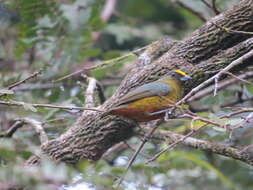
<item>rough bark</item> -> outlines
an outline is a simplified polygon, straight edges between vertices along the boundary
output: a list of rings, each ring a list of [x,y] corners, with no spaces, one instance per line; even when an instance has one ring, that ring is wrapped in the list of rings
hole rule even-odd
[[[193,79],[185,86],[185,93],[199,84],[215,73],[211,74],[210,71],[216,71],[225,67],[232,61],[246,53],[253,48],[253,39],[251,35],[229,32],[222,28],[228,28],[232,30],[245,31],[253,32],[253,0],[243,0],[238,5],[227,11],[213,18],[200,28],[194,32],[189,37],[177,42],[173,42],[173,45],[168,45],[168,51],[164,53],[156,60],[151,63],[145,63],[137,62],[134,68],[130,71],[112,97],[105,102],[99,109],[107,110],[115,104],[117,100],[131,89],[142,84],[155,80],[172,69],[179,68],[189,73],[192,73]],[[55,160],[70,163],[75,163],[82,159],[87,159],[93,161],[100,159],[104,152],[108,150],[113,145],[129,138],[133,135],[133,130],[137,123],[120,117],[112,116],[90,111],[84,111],[75,123],[70,127],[68,131],[56,139],[47,142],[41,145],[43,153]],[[241,63],[240,68],[245,66],[250,63]]]

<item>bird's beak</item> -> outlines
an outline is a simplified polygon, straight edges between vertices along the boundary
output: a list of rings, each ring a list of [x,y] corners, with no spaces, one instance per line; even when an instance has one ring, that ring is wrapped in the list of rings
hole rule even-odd
[[[190,79],[192,79],[192,77],[188,75],[186,75],[180,78],[181,81],[186,81]]]

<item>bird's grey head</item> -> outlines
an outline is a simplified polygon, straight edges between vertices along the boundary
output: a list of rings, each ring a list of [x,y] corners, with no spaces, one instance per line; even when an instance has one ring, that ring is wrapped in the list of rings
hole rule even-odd
[[[193,77],[191,77],[184,72],[180,70],[173,70],[169,75],[173,78],[175,78],[179,80],[180,81],[186,81],[192,78]]]

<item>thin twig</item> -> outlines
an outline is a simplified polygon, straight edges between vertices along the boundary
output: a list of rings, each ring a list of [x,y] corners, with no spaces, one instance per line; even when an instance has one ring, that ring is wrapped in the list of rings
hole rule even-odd
[[[242,63],[246,60],[252,57],[253,55],[253,50],[250,51],[244,55],[230,63],[230,64],[215,75],[210,78],[199,85],[191,90],[186,96],[179,101],[178,100],[177,105],[183,104],[183,103],[187,102],[187,100],[197,92],[215,80],[217,80],[223,73],[228,71],[234,67]],[[218,91],[217,90],[217,85],[216,87],[216,91],[214,88],[214,92]],[[216,95],[216,93],[213,94]]]
[[[8,138],[12,137],[12,136],[17,130],[17,129],[21,128],[24,124],[24,121],[16,120],[16,122],[5,132],[1,132],[0,134],[0,138],[4,137],[8,137]]]
[[[116,4],[117,0],[106,0],[105,3],[105,4],[101,13],[100,17],[102,21],[106,23],[111,17],[112,16],[115,9]],[[101,35],[101,31],[94,31],[96,32],[92,32],[92,34],[93,40],[97,40],[100,36]]]
[[[100,112],[104,112],[104,111],[97,109],[81,107],[64,106],[55,105],[49,104],[31,104],[22,102],[18,102],[14,101],[16,102],[4,101],[0,101],[0,104],[4,105],[13,106],[22,106],[26,105],[26,104],[31,106],[33,107],[37,107],[54,108],[66,110],[86,110]]]
[[[223,129],[228,129],[227,126],[221,125],[221,124],[211,120],[207,119],[206,118],[195,115],[189,114],[183,114],[178,117],[179,118],[188,118],[201,121],[207,124],[210,124]]]
[[[39,135],[40,141],[41,144],[45,143],[49,140],[48,139],[47,135],[42,126],[43,124],[43,123],[38,121],[34,119],[29,118],[25,118],[21,120],[25,122],[23,123],[29,124],[33,127],[34,127],[37,134]]]
[[[214,15],[218,15],[219,13],[218,9],[217,11],[215,0],[212,0],[212,5],[210,5],[206,0],[202,0],[200,1],[204,4],[216,14]]]
[[[222,144],[211,142],[204,140],[191,137],[187,137],[184,141],[181,142],[183,145],[191,147],[195,149],[199,149],[205,151],[209,151],[213,153],[219,154],[223,156],[227,156],[228,158],[232,158],[246,163],[250,165],[253,165],[253,159],[251,155],[247,152],[242,152],[238,149]],[[152,138],[159,140],[166,141],[166,140],[172,143],[176,142],[179,139],[183,139],[184,135],[179,134],[166,130],[156,130],[153,135]],[[146,132],[150,131],[151,129],[147,127],[145,127],[142,129]]]
[[[138,50],[140,49],[136,50],[122,56],[118,57],[108,60],[102,62],[94,65],[92,66],[88,66],[88,67],[86,66],[79,70],[64,76],[60,78],[53,81],[52,82],[54,83],[59,82],[63,80],[65,80],[74,76],[79,75],[84,72],[87,71],[93,70],[96,69],[100,69],[104,67],[109,65],[109,64],[113,63],[113,64],[118,62],[126,58],[131,56],[135,56],[135,54],[133,53],[140,51]]]
[[[42,123],[44,126],[47,122],[48,123],[59,121],[65,120],[67,118],[57,118],[53,119],[47,120]]]
[[[35,130],[39,136],[41,144],[47,142],[48,140],[48,138],[42,126],[43,124],[43,123],[33,119],[29,118],[23,118],[21,119],[17,119],[15,123],[12,125],[8,131],[1,134],[0,133],[0,137],[6,137],[10,138],[17,130],[18,129],[22,127],[26,124],[28,124],[35,128]]]
[[[241,57],[237,59],[230,64],[226,67],[223,69],[218,73],[214,76],[215,86],[216,88],[214,90],[214,96],[216,96],[217,92],[217,87],[218,83],[217,85],[218,82],[217,82],[220,77],[222,74],[227,72],[234,67],[242,63],[246,60],[253,56],[253,50],[250,51]]]
[[[18,86],[26,82],[31,79],[35,78],[36,77],[40,74],[42,73],[43,69],[40,69],[40,70],[33,73],[29,76],[22,80],[16,82],[8,86],[7,89],[9,90],[13,89],[13,88]],[[5,95],[7,94],[0,94],[0,97]]]
[[[161,151],[147,161],[146,160],[146,164],[147,164],[156,160],[159,156],[175,147],[175,146],[183,141],[187,138],[194,134],[207,124],[205,124],[203,125],[196,130],[192,130],[186,135],[181,138],[177,141],[176,141],[168,146],[167,148]]]
[[[16,91],[21,91],[30,90],[45,89],[54,88],[58,88],[62,85],[61,84],[57,84],[47,83],[43,84],[39,83],[35,84],[31,83],[25,83],[27,84],[23,84],[22,86],[15,87],[11,90]]]
[[[94,92],[96,88],[97,84],[96,86],[96,79],[94,78],[88,77],[88,86],[85,93],[85,102],[84,107],[87,108],[91,108],[95,106],[94,103]]]
[[[216,4],[216,0],[212,0],[212,8],[216,15],[220,14],[220,11],[217,9]]]
[[[247,112],[253,112],[253,108],[241,108],[243,109],[233,112],[232,112],[228,114],[226,114],[220,117],[221,119],[224,118],[229,118],[233,116],[241,114]]]
[[[98,97],[100,101],[100,104],[103,104],[105,101],[106,100],[103,88],[102,84],[98,81],[97,82],[97,88],[96,89],[98,93]]]
[[[183,3],[179,0],[174,0],[174,2],[183,8],[187,10],[192,13],[192,14],[196,16],[201,20],[205,22],[208,20],[199,12],[198,12],[192,8]]]
[[[209,8],[212,9],[211,5],[205,0],[199,0],[204,4]]]
[[[33,73],[31,75],[24,79],[20,81],[18,81],[13,84],[9,86],[8,87],[9,90],[17,86],[26,82],[31,79],[35,78],[37,76],[42,73],[43,69],[40,69],[40,70]]]
[[[124,149],[124,150],[129,148],[128,147],[128,146],[125,142],[121,142],[115,145],[103,154],[102,158],[107,159],[105,158],[110,157],[108,156],[114,152]]]
[[[129,169],[131,167],[137,156],[145,144],[149,139],[158,127],[159,127],[160,121],[158,121],[157,123],[156,121],[155,127],[151,127],[153,128],[144,136],[144,138],[140,144],[131,158],[128,163],[126,167],[125,173],[119,180],[117,186],[119,186],[121,184]]]
[[[243,119],[243,121],[236,125],[232,127],[231,128],[232,131],[239,128],[243,128],[245,124],[249,123],[249,122],[253,117],[253,111],[250,111],[252,112],[248,114],[246,118]]]
[[[225,88],[230,85],[231,85],[235,83],[239,80],[246,83],[252,83],[246,80],[243,79],[246,78],[251,77],[253,76],[253,72],[247,72],[243,74],[235,77],[231,79],[225,80],[219,83],[217,87],[217,91],[218,90]],[[188,102],[191,102],[199,99],[206,96],[207,95],[213,92],[214,90],[214,86],[209,86],[211,87],[208,87],[200,91],[193,95],[189,98]],[[227,71],[226,73],[228,73]]]
[[[238,80],[247,84],[253,85],[253,83],[247,80],[243,79],[244,78],[239,76],[232,74],[234,73],[228,72],[224,72],[227,74]],[[244,75],[243,74],[243,76],[244,76]]]
[[[126,142],[124,142],[128,149],[130,149],[134,154],[138,148],[137,149],[135,148],[125,141]],[[145,158],[147,158],[149,157],[142,152],[141,151],[140,149],[139,154]],[[143,142],[143,139],[141,139],[141,142]]]

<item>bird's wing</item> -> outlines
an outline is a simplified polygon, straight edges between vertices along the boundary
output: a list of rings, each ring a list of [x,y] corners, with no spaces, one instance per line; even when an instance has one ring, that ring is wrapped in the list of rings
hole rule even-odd
[[[167,84],[163,82],[157,81],[156,82],[152,82],[136,88],[128,93],[120,99],[117,105],[119,106],[120,105],[125,104],[142,99],[147,97],[156,96],[162,96],[167,95],[170,91],[171,93],[171,87]]]

